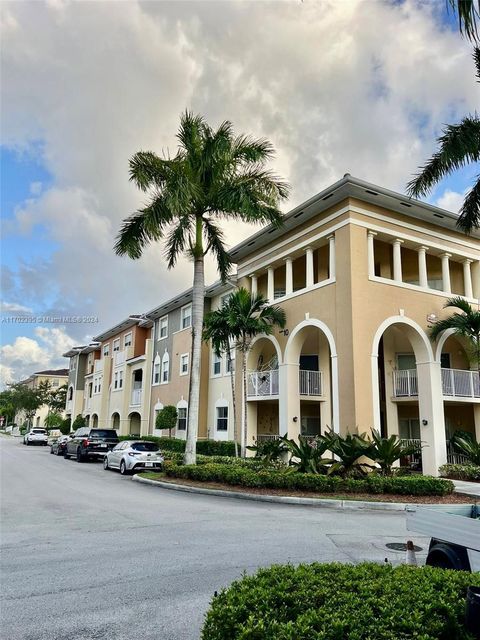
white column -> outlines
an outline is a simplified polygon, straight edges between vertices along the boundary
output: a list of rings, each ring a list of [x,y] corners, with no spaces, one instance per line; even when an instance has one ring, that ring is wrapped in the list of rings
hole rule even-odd
[[[286,276],[285,280],[286,286],[286,295],[293,293],[293,273],[292,258],[288,256],[285,260],[286,270]]]
[[[445,425],[440,362],[426,362],[417,364],[418,390],[420,428],[421,439],[424,445],[422,449],[422,463],[424,475],[439,476],[438,468],[447,462]]]
[[[369,230],[367,234],[367,244],[368,266],[368,274],[369,278],[375,277],[375,267],[374,244],[374,240],[377,233]]]
[[[300,433],[301,421],[299,387],[299,363],[294,364],[284,363],[279,366],[279,434],[282,436],[286,435],[290,438],[297,440]]]
[[[451,293],[451,285],[450,274],[449,259],[452,255],[448,253],[444,253],[441,255],[442,273],[442,285],[444,293]]]
[[[478,260],[473,262],[471,266],[471,270],[473,289],[473,296],[475,299],[480,300],[480,261]]]
[[[472,260],[468,259],[463,261],[464,288],[464,293],[465,297],[469,298],[473,298],[473,292],[471,272],[471,266]]]
[[[476,438],[477,442],[480,442],[480,404],[473,404],[474,419],[475,431]]]
[[[393,276],[395,281],[400,282],[402,281],[402,274],[401,251],[401,245],[404,241],[396,238],[393,243]]]
[[[429,248],[425,246],[421,246],[417,248],[418,254],[418,260],[419,278],[419,282],[420,286],[424,288],[428,288],[428,279],[426,259],[426,253]]]
[[[255,274],[251,274],[250,276],[251,280],[251,293],[252,295],[256,295],[258,290],[257,277]]]
[[[327,237],[329,243],[329,279],[335,279],[336,275],[336,271],[335,248],[335,235],[333,234]]]
[[[269,266],[268,270],[267,291],[267,297],[269,301],[269,302],[273,302],[274,298],[274,268]]]
[[[313,254],[313,250],[310,246],[305,249],[306,255],[306,287],[311,287],[314,283],[314,277]]]

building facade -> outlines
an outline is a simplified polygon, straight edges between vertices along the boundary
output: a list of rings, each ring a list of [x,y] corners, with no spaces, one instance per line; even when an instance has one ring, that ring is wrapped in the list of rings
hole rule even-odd
[[[35,373],[20,383],[34,390],[43,384],[49,385],[52,391],[58,390],[62,386],[67,384],[69,372],[67,369],[59,369],[55,370],[46,370]],[[31,425],[33,427],[44,427],[44,423],[50,408],[46,405],[42,405],[34,414]],[[26,419],[26,415],[24,411],[20,411],[16,415],[14,419],[15,424],[23,424]]]
[[[236,282],[206,288],[206,311],[218,307],[236,285],[260,292],[286,312],[286,329],[253,340],[247,359],[247,445],[286,434],[290,437],[317,435],[331,429],[339,433],[380,431],[386,435],[397,434],[404,440],[422,440],[422,471],[435,475],[450,454],[449,441],[454,431],[468,431],[480,439],[480,382],[478,370],[470,367],[467,345],[448,331],[435,343],[429,339],[429,325],[455,311],[443,309],[446,299],[458,295],[478,307],[480,294],[480,233],[467,236],[455,228],[456,215],[351,177],[347,176],[287,214],[283,228],[266,227],[229,252],[237,267]],[[95,374],[102,365],[105,379],[96,406],[83,407],[83,414],[128,433],[154,433],[155,415],[166,403],[176,405],[179,416],[175,436],[184,439],[187,425],[191,342],[191,289],[125,325],[118,326],[95,338],[100,347],[88,353],[83,383],[85,400],[95,395]],[[241,401],[234,426],[230,373],[226,357],[217,358],[205,344],[202,361],[199,438],[234,439],[240,433]],[[242,398],[241,371],[235,371],[236,397]],[[122,394],[118,388],[121,369],[123,373]],[[130,332],[132,343],[125,346],[125,338]]]

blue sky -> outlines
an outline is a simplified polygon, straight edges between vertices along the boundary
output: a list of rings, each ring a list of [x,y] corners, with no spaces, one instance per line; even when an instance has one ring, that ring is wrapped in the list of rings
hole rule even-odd
[[[434,149],[434,140],[444,123],[454,121],[475,108],[479,97],[468,45],[458,34],[455,15],[446,12],[446,4],[406,2],[280,3],[139,3],[132,0],[118,11],[113,3],[4,3],[2,66],[4,103],[2,113],[1,180],[3,303],[28,308],[35,314],[93,315],[100,320],[94,325],[2,324],[3,378],[18,379],[34,369],[65,365],[60,353],[74,342],[83,342],[129,314],[145,311],[191,284],[190,266],[185,261],[173,272],[167,272],[159,249],[151,247],[137,263],[116,257],[111,249],[121,221],[143,202],[128,181],[128,158],[139,148],[174,149],[179,114],[186,106],[204,114],[213,125],[228,117],[240,131],[270,138],[278,152],[272,168],[292,182],[292,207],[348,172],[391,189],[403,190],[410,176]],[[457,205],[479,169],[469,166],[444,181],[428,199]],[[227,238],[232,243],[252,232],[250,228],[226,225]]]

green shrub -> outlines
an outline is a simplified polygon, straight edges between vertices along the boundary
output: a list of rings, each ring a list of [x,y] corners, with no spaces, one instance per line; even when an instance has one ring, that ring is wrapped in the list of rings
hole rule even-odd
[[[349,493],[398,494],[411,496],[430,495],[436,495],[443,496],[452,493],[454,486],[452,481],[425,476],[389,477],[372,474],[364,479],[344,478],[339,476],[302,473],[296,472],[290,469],[284,470],[251,467],[249,463],[220,464],[202,460],[198,465],[182,465],[175,462],[165,464],[165,471],[168,476],[206,482],[219,482],[234,486],[281,489],[322,493]]]
[[[480,466],[472,464],[446,464],[439,468],[440,475],[445,477],[459,480],[474,481],[480,481]]]
[[[480,584],[480,574],[446,570],[430,567],[401,566],[396,568],[370,563],[351,565],[314,563],[310,565],[290,566],[273,566],[236,581],[212,600],[202,632],[202,640],[450,640],[472,639],[463,626],[467,586]]]
[[[199,440],[196,449],[198,454],[209,456],[235,456],[235,443],[231,441]],[[163,451],[170,451],[183,453],[185,450],[185,441],[177,438],[150,436],[143,436],[139,439],[143,440],[157,442]],[[128,440],[132,439],[132,435],[119,436],[119,440]]]

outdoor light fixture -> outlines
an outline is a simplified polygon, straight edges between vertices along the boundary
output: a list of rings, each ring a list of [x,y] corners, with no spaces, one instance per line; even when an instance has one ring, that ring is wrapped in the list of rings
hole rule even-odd
[[[437,319],[437,318],[436,314],[432,313],[428,315],[427,316],[427,322],[432,323],[436,321]]]
[[[429,425],[428,424],[428,420],[424,419],[422,421],[422,425],[425,426]]]
[[[298,417],[296,416],[293,417],[293,422],[297,423],[296,422],[298,421]]]

